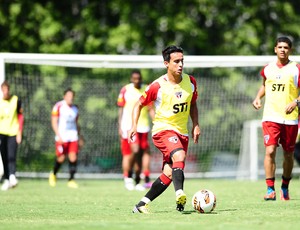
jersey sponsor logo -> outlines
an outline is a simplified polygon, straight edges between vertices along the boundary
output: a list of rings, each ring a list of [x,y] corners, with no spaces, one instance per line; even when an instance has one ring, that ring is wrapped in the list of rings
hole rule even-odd
[[[285,89],[285,84],[272,84],[272,91],[282,91],[282,93]]]
[[[267,144],[270,138],[270,135],[264,135],[264,139],[266,144]]]
[[[185,103],[174,104],[173,107],[173,113],[178,114],[176,113],[182,112],[186,112],[188,108],[188,102],[183,102]]]
[[[172,143],[177,143],[178,141],[178,137],[177,136],[173,136],[173,137],[168,138],[168,141]]]

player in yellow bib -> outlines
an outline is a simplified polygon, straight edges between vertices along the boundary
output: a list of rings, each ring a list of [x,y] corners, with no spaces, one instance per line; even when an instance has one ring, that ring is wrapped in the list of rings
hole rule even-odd
[[[123,176],[125,184],[125,189],[130,190],[136,189],[137,190],[142,191],[151,186],[150,177],[150,146],[148,140],[148,134],[150,130],[150,122],[149,115],[151,118],[155,115],[152,106],[146,107],[142,109],[137,128],[137,134],[133,142],[128,142],[127,132],[131,128],[132,112],[134,106],[148,85],[142,83],[142,76],[140,70],[133,70],[130,79],[131,83],[124,86],[120,91],[117,104],[119,108],[118,116],[119,132],[122,157],[122,162]],[[140,183],[141,179],[140,174],[143,173],[145,184],[143,185]],[[135,172],[135,185],[132,177],[133,173],[133,167]]]
[[[294,153],[295,145],[298,129],[298,106],[300,98],[299,96],[300,78],[300,65],[295,62],[289,60],[289,56],[292,47],[292,43],[290,39],[286,37],[279,37],[276,41],[274,50],[277,55],[277,61],[270,63],[263,68],[261,72],[263,79],[263,83],[258,92],[255,99],[252,104],[256,109],[260,109],[262,107],[261,98],[265,96],[265,101],[262,122],[264,142],[266,149],[265,157],[264,161],[265,175],[267,187],[267,192],[263,199],[268,200],[276,200],[275,183],[275,173],[276,165],[275,161],[277,146],[281,144],[284,152],[283,169],[281,188],[281,200],[289,200],[290,198],[288,189],[294,163]]]
[[[3,177],[4,181],[2,185],[1,190],[5,191],[16,186],[18,182],[15,175],[16,171],[16,162],[17,146],[21,143],[22,139],[23,123],[24,121],[22,104],[20,99],[15,95],[10,95],[10,86],[8,82],[4,81],[1,86],[3,97],[0,101],[0,148],[3,165],[4,171]]]
[[[194,143],[198,143],[198,139],[200,134],[200,128],[198,122],[198,110],[196,102],[197,96],[197,85],[194,77],[188,75],[183,73],[183,51],[181,47],[175,46],[170,46],[162,51],[164,63],[167,69],[167,73],[156,80],[149,86],[136,104],[133,110],[132,127],[128,133],[128,138],[133,139],[137,132],[137,124],[142,108],[148,104],[154,101],[155,109],[155,117],[153,122],[152,137],[154,145],[161,151],[163,158],[162,174],[157,178],[150,189],[146,194],[133,209],[133,213],[148,213],[148,204],[164,192],[173,181],[176,199],[176,209],[183,212],[186,202],[186,195],[184,192],[184,176],[185,160],[187,152],[189,140],[187,126],[189,116],[191,117],[192,123],[192,136]]]

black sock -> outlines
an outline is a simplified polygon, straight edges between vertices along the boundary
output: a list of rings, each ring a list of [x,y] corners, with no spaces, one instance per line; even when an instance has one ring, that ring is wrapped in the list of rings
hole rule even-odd
[[[167,189],[171,182],[171,179],[168,178],[163,174],[155,180],[150,189],[146,194],[145,197],[152,201],[165,191]],[[145,205],[145,202],[141,201],[140,201],[137,206],[140,207]],[[162,181],[163,179],[165,182],[165,183]]]
[[[184,174],[182,169],[180,168],[172,168],[172,177],[175,191],[179,190],[179,189],[183,190],[184,178]]]
[[[136,175],[135,179],[135,183],[138,184],[139,184],[141,179],[139,175],[140,174]]]
[[[56,159],[54,166],[53,173],[55,176],[59,170],[61,166],[61,162],[60,164]]]
[[[77,165],[77,161],[73,162],[69,162],[69,168],[70,176],[69,180],[73,180],[74,178],[75,172],[76,174]]]

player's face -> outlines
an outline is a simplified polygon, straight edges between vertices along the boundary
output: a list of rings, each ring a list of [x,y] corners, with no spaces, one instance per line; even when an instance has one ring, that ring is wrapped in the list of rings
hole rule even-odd
[[[133,73],[131,77],[131,81],[134,85],[135,88],[140,88],[141,86],[142,80],[141,75],[137,73]]]
[[[68,105],[72,105],[73,103],[74,96],[73,92],[69,91],[64,95],[64,99]]]
[[[3,95],[3,99],[6,100],[10,98],[9,87],[5,86],[2,86],[1,89]]]
[[[274,49],[275,53],[276,53],[278,58],[281,59],[288,59],[289,55],[291,51],[290,47],[289,46],[286,42],[279,42]]]
[[[165,61],[165,65],[168,69],[168,73],[169,72],[174,76],[181,76],[183,69],[184,61],[183,57],[183,53],[177,52],[170,54],[170,61],[168,62]]]

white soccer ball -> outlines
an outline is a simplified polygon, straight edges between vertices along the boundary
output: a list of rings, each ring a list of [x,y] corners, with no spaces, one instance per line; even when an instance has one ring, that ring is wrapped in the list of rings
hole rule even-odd
[[[200,213],[209,213],[213,211],[216,206],[216,197],[212,191],[206,189],[202,189],[202,190],[196,192],[193,197],[192,200],[192,205],[195,210]]]

